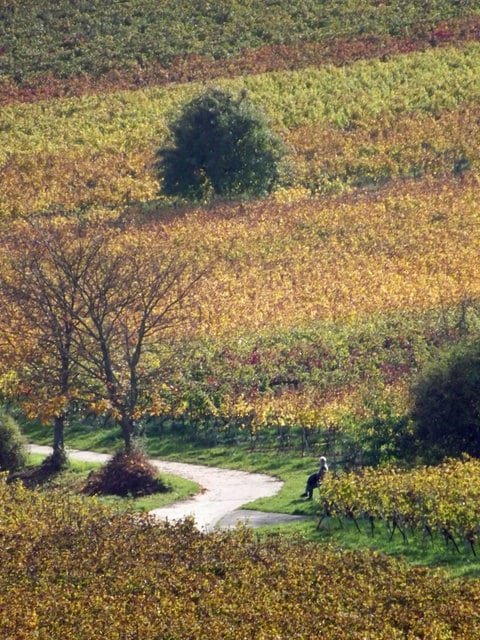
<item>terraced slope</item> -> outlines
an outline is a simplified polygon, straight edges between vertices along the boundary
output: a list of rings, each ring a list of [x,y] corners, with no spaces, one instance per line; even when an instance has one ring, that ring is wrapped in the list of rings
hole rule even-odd
[[[31,215],[101,217],[107,220],[159,223],[177,243],[197,241],[219,260],[197,294],[198,322],[177,334],[179,343],[195,340],[196,348],[186,347],[174,393],[165,390],[168,411],[212,423],[221,435],[226,421],[248,430],[329,427],[350,424],[352,415],[367,422],[388,407],[398,418],[408,410],[408,383],[436,347],[477,334],[479,283],[477,274],[480,82],[479,10],[477,3],[425,2],[250,2],[244,3],[152,2],[19,2],[0,2],[0,151],[1,221],[8,226],[18,218]],[[281,186],[267,202],[221,203],[194,206],[165,199],[154,168],[156,151],[163,142],[168,121],[190,97],[201,91],[212,82],[235,92],[246,91],[249,98],[265,109],[290,151]]]

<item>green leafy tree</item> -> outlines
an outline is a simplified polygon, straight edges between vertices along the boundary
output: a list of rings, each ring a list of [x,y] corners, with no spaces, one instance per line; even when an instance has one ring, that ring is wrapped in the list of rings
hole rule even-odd
[[[480,344],[467,345],[458,346],[446,352],[427,369],[418,381],[414,390],[414,400],[413,415],[415,422],[415,434],[426,458],[439,459],[445,456],[454,456],[466,453],[475,456],[480,456]]]
[[[269,128],[266,118],[248,100],[244,94],[237,98],[218,89],[214,89],[194,99],[186,105],[179,117],[170,126],[171,145],[158,152],[159,161],[158,166],[163,183],[163,189],[166,194],[196,200],[205,199],[214,194],[229,198],[244,197],[260,197],[269,193],[279,178],[279,166],[284,153],[282,142]]]

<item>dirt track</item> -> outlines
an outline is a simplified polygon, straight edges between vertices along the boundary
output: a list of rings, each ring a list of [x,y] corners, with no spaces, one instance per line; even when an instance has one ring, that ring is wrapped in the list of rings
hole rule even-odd
[[[159,519],[173,521],[181,520],[187,517],[193,517],[198,528],[207,532],[217,528],[232,528],[240,521],[252,526],[257,526],[306,519],[302,516],[295,516],[241,509],[242,506],[256,499],[275,495],[283,485],[281,481],[268,475],[216,468],[207,466],[159,460],[151,460],[162,472],[179,476],[195,482],[203,489],[192,497],[169,506],[153,510],[152,514]],[[74,450],[68,450],[69,457],[76,460],[106,462],[110,456],[106,454]],[[47,455],[51,452],[51,448],[46,446],[30,445],[30,451]]]

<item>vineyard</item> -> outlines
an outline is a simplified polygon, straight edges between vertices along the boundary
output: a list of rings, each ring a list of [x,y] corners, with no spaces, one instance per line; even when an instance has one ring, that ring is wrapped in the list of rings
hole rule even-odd
[[[174,433],[198,443],[310,457],[325,454],[336,463],[322,489],[319,520],[346,520],[406,541],[415,534],[432,543],[438,539],[471,557],[479,552],[478,463],[474,458],[450,459],[438,467],[423,466],[428,455],[415,440],[412,390],[417,379],[444,350],[476,340],[480,325],[480,207],[480,8],[474,1],[278,0],[236,2],[125,0],[121,2],[58,0],[0,0],[0,390],[2,402],[68,441],[70,423],[85,423],[87,431],[115,424],[128,444],[133,437]],[[389,638],[473,639],[478,637],[478,587],[475,581],[462,583],[379,556],[299,546],[300,541],[273,539],[262,543],[249,533],[201,535],[189,526],[158,528],[148,519],[114,515],[86,502],[63,502],[0,484],[2,574],[0,624],[6,638],[202,638],[207,624],[213,638],[306,638],[322,632],[333,638]],[[287,150],[276,189],[262,200],[211,199],[194,203],[164,195],[157,165],[172,122],[190,100],[214,86],[246,99],[263,111]],[[408,457],[423,464],[403,471],[392,463]]]
[[[152,414],[197,425],[214,425],[215,440],[231,430],[231,424],[246,427],[250,437],[273,430],[282,438],[288,428],[340,430],[355,421],[368,422],[384,409],[384,399],[398,418],[408,413],[408,384],[436,348],[475,334],[478,326],[478,279],[476,266],[479,226],[478,222],[479,15],[474,5],[443,3],[389,5],[346,3],[340,10],[302,2],[293,13],[282,3],[275,3],[274,24],[267,9],[253,2],[248,11],[257,28],[243,28],[245,41],[231,42],[238,24],[246,22],[246,8],[232,2],[219,13],[211,7],[162,7],[162,32],[156,30],[156,3],[124,3],[114,11],[99,5],[36,3],[34,36],[26,42],[26,2],[2,3],[1,57],[2,111],[0,115],[1,221],[7,228],[26,216],[74,216],[116,224],[157,225],[182,255],[195,245],[198,269],[209,268],[194,294],[192,318],[167,342],[183,362],[169,382],[155,390]],[[267,201],[252,203],[213,202],[204,207],[181,206],[164,196],[154,166],[170,120],[192,96],[198,95],[209,81],[232,92],[244,91],[267,115],[289,150],[280,186]],[[184,40],[190,24],[196,24],[196,39]],[[144,34],[139,50],[135,50],[135,33]],[[165,351],[165,343],[148,349]]]
[[[250,530],[202,535],[188,523],[160,526],[147,516],[119,515],[91,502],[29,492],[3,482],[0,486],[2,534],[0,587],[2,594],[0,625],[4,638],[46,639],[53,640],[106,638],[204,638],[208,626],[208,638],[306,638],[322,633],[339,640],[413,638],[476,640],[478,636],[478,588],[475,581],[451,582],[444,573],[409,567],[406,563],[373,553],[348,552],[276,537],[262,543]]]
[[[101,4],[35,2],[33,35],[27,38],[28,2],[1,3],[0,62],[3,107],[0,116],[1,224],[10,229],[27,217],[71,217],[117,225],[117,229],[153,224],[186,260],[195,246],[197,268],[209,270],[193,293],[190,321],[160,342],[149,342],[150,363],[167,352],[182,363],[152,395],[151,416],[212,428],[216,440],[236,425],[247,430],[250,438],[271,430],[282,438],[291,426],[312,433],[318,428],[339,431],[356,421],[367,423],[387,406],[401,420],[408,415],[408,385],[436,349],[477,333],[479,281],[476,268],[478,226],[479,15],[474,3],[414,3],[345,3],[342,8],[302,1],[294,11],[277,1],[273,15],[266,5],[229,3],[220,11],[185,1],[181,7],[164,4],[160,28],[156,3],[126,2],[114,10]],[[157,150],[163,145],[169,122],[189,100],[211,83],[238,94],[242,91],[265,112],[288,149],[280,186],[266,201],[233,203],[217,201],[194,207],[164,197],[155,167]],[[231,41],[241,22],[245,40]],[[11,390],[12,373],[6,365],[7,387]],[[191,25],[195,25],[195,38],[185,39]]]
[[[326,66],[321,68],[253,75],[244,78],[218,81],[224,87],[234,91],[247,90],[250,98],[267,111],[273,124],[292,151],[290,165],[285,170],[285,186],[314,194],[341,191],[346,188],[381,184],[390,179],[450,175],[460,176],[467,170],[475,170],[478,165],[478,150],[475,144],[480,86],[476,71],[480,58],[480,46],[473,41],[461,47],[404,54],[382,62],[377,59],[356,62],[342,67]],[[0,161],[3,166],[3,197],[0,212],[7,217],[48,210],[70,212],[80,207],[124,207],[127,203],[152,201],[160,190],[154,173],[155,153],[163,142],[167,122],[186,100],[202,90],[202,84],[193,82],[162,88],[151,88],[24,104],[5,105],[0,116]]]
[[[391,469],[382,470],[366,469],[357,474],[347,474],[329,481],[322,486],[322,498],[324,509],[319,525],[325,517],[343,517],[353,520],[358,527],[358,521],[364,519],[370,523],[372,535],[378,522],[387,526],[392,537],[397,530],[406,541],[407,532],[420,531],[432,542],[437,534],[459,552],[464,545],[476,555],[476,546],[478,542],[480,517],[478,503],[479,482],[478,475],[480,466],[477,459],[447,460],[438,466],[418,468],[410,472]]]

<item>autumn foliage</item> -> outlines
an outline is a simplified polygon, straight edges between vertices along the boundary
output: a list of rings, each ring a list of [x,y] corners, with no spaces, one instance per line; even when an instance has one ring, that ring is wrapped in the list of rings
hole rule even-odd
[[[466,548],[476,554],[479,532],[479,515],[478,511],[480,463],[478,459],[465,457],[460,459],[446,459],[438,466],[423,466],[407,471],[392,467],[383,469],[365,468],[358,472],[331,478],[321,486],[321,502],[323,506],[323,517],[337,516],[357,521],[369,521],[374,534],[375,525],[382,524],[388,527],[392,538],[397,530],[405,540],[413,532],[422,533],[432,541],[436,536],[457,550]]]
[[[174,525],[156,523],[151,517],[127,514],[119,515],[93,502],[27,491],[19,484],[0,483],[1,589],[0,632],[8,640],[43,638],[51,640],[78,639],[156,638],[191,639],[210,638],[305,638],[326,634],[332,639],[345,640],[427,637],[431,640],[474,640],[480,637],[477,623],[478,591],[475,581],[453,581],[440,572],[409,567],[405,563],[376,554],[342,551],[278,537],[260,541],[252,531],[201,533],[188,521]]]
[[[134,497],[159,492],[165,492],[169,489],[158,476],[158,470],[141,450],[135,448],[128,452],[122,450],[118,452],[100,469],[89,476],[83,492],[89,495],[114,495],[125,496],[130,495]]]
[[[480,325],[479,216],[480,21],[478,3],[445,0],[389,2],[302,2],[126,0],[122,2],[0,1],[0,396],[28,416],[53,425],[57,443],[68,442],[69,420],[103,416],[117,421],[128,448],[138,431],[167,428],[210,442],[233,442],[310,452],[319,442],[352,466],[368,457],[387,463],[413,434],[410,385],[442,349],[478,335]],[[480,638],[478,581],[454,579],[373,553],[354,553],[275,536],[262,541],[251,531],[200,533],[190,521],[163,525],[146,516],[114,513],[92,499],[36,493],[2,479],[0,486],[0,637],[10,640],[258,639],[327,637],[333,640],[474,640]],[[289,151],[282,185],[261,202],[231,205],[217,198],[209,207],[174,207],[170,197],[160,196],[155,154],[165,143],[169,123],[213,80],[226,91],[246,95],[264,112]],[[320,493],[325,516],[336,516],[409,538],[411,530],[468,553],[478,553],[480,472],[477,460],[466,458],[406,471],[389,465],[328,478]],[[154,470],[133,452],[114,456],[110,465],[90,478],[89,493],[101,493],[113,483],[132,495],[155,485]]]
[[[54,422],[54,449],[63,449],[63,431],[65,422],[74,409],[113,417],[120,426],[127,451],[137,433],[138,422],[146,415],[152,415],[156,384],[161,384],[162,363],[152,352],[152,342],[160,336],[169,337],[172,328],[192,320],[193,314],[186,298],[203,273],[190,252],[177,250],[166,243],[162,229],[123,228],[122,233],[101,223],[56,219],[47,221],[36,220],[12,226],[2,240],[0,254],[4,267],[0,282],[4,303],[2,312],[4,319],[2,350],[5,394],[19,402],[27,415]],[[18,333],[18,318],[24,331]]]

